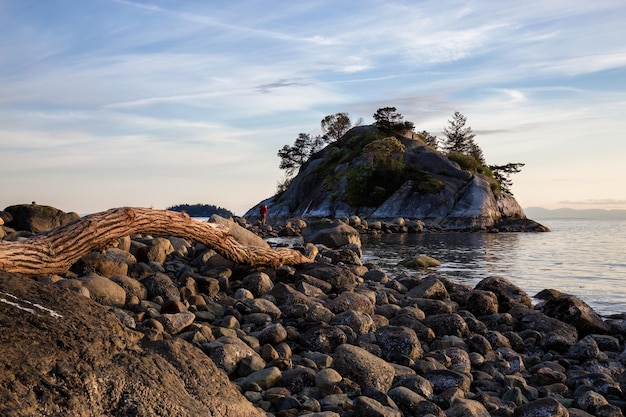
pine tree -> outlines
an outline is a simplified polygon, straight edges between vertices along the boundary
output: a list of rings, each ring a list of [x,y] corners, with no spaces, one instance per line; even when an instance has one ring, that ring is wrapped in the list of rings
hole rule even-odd
[[[522,167],[526,164],[523,163],[510,163],[500,166],[494,165],[490,165],[489,167],[493,173],[496,180],[499,183],[501,191],[512,195],[511,188],[513,184],[509,177],[512,174],[520,172]]]
[[[389,133],[397,133],[404,134],[405,132],[413,130],[414,126],[413,122],[408,121],[404,121],[404,116],[397,112],[396,107],[385,107],[383,108],[379,108],[373,116],[375,121],[374,125],[381,129],[386,131]]]
[[[470,155],[473,147],[477,147],[473,140],[475,136],[472,131],[471,127],[465,127],[467,119],[464,115],[457,111],[454,114],[452,120],[448,120],[448,127],[444,128],[443,133],[446,137],[443,142],[443,150],[447,152],[458,152],[463,154]]]

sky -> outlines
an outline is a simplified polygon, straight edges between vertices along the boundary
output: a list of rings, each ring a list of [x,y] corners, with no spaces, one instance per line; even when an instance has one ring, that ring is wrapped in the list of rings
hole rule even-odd
[[[32,201],[84,214],[125,206],[165,208],[178,204],[214,204],[240,215],[273,193],[284,178],[276,151],[297,139],[299,133],[320,134],[320,121],[327,115],[343,112],[370,125],[377,109],[392,106],[419,130],[440,136],[456,110],[465,116],[489,165],[524,162],[523,171],[512,176],[514,196],[522,206],[622,209],[626,207],[626,8],[625,0],[430,1],[400,0],[257,1],[131,0],[0,0],[0,208]]]

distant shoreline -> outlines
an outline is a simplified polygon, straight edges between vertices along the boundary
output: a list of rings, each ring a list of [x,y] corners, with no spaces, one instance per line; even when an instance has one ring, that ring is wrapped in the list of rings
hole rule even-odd
[[[626,219],[626,210],[620,209],[609,210],[603,209],[574,209],[568,208],[552,209],[548,209],[540,207],[529,207],[524,209],[526,216],[531,219]]]

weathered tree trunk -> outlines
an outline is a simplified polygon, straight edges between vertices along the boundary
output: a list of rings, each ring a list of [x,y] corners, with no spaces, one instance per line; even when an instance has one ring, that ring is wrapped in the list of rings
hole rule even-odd
[[[227,259],[239,264],[268,266],[293,265],[312,262],[317,252],[313,245],[307,246],[307,255],[292,249],[284,248],[275,249],[247,246],[242,245],[231,236],[227,227],[192,219],[185,213],[154,209],[125,207],[111,209],[106,211],[89,215],[28,239],[17,241],[0,241],[0,269],[10,272],[28,275],[38,275],[57,274],[65,272],[82,256],[94,250],[102,250],[113,245],[120,237],[136,234],[156,234],[181,237],[204,244],[212,248]]]

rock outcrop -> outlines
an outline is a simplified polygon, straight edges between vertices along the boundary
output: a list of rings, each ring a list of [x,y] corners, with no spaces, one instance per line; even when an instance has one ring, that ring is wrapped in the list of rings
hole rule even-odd
[[[179,338],[150,342],[140,341],[144,334],[125,327],[116,316],[105,307],[71,290],[55,285],[39,283],[29,278],[0,272],[0,350],[0,387],[0,414],[4,416],[42,416],[47,415],[86,416],[196,416],[200,415],[223,416],[260,416],[264,415],[240,394],[224,373],[199,349]]]
[[[402,137],[398,138],[404,147],[404,152],[394,157],[402,163],[407,174],[406,180],[398,180],[396,175],[392,175],[392,181],[360,191],[363,195],[369,193],[371,199],[362,196],[360,205],[350,204],[350,181],[355,181],[356,173],[371,163],[372,155],[357,151],[381,136],[374,126],[360,126],[349,131],[340,142],[335,142],[310,158],[283,193],[264,200],[247,212],[244,217],[256,218],[260,204],[269,205],[269,221],[283,221],[291,217],[314,218],[347,218],[356,215],[368,220],[386,220],[396,218],[419,219],[434,227],[450,230],[469,231],[492,230],[521,231],[547,231],[545,227],[527,218],[522,209],[513,196],[504,192],[494,192],[498,188],[493,178],[461,169],[458,164],[432,149],[419,139]]]
[[[33,202],[32,204],[23,204],[10,206],[4,209],[4,212],[8,214],[11,219],[9,222],[5,221],[5,225],[16,230],[37,233],[51,229],[65,224],[71,221],[80,218],[78,214],[74,212],[67,213],[53,207],[45,205],[40,205]]]

